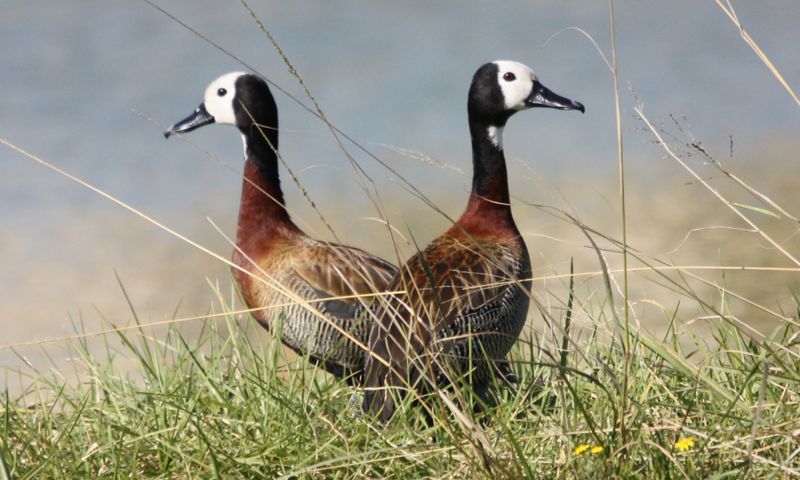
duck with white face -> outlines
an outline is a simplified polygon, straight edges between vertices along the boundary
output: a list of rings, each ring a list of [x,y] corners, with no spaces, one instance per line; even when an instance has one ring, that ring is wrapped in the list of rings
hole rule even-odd
[[[206,88],[203,103],[190,115],[167,129],[163,135],[184,134],[210,124],[234,125],[243,136],[245,151],[244,174],[237,228],[236,245],[232,259],[234,278],[244,300],[258,322],[273,333],[281,332],[281,339],[285,345],[351,384],[360,383],[367,332],[372,319],[368,307],[374,293],[382,292],[397,270],[395,266],[360,249],[316,240],[309,237],[292,221],[286,208],[279,179],[277,107],[266,81],[252,73],[234,72],[219,77]]]
[[[425,401],[436,389],[454,384],[469,384],[483,403],[491,403],[486,391],[494,379],[508,371],[506,357],[524,326],[530,301],[531,265],[526,245],[513,219],[502,139],[503,128],[510,117],[520,111],[536,108],[586,111],[582,104],[558,95],[543,86],[531,69],[520,63],[500,60],[483,65],[475,72],[468,96],[468,119],[472,143],[473,174],[472,189],[465,210],[455,224],[402,266],[398,275],[388,286],[389,290],[404,290],[406,295],[393,296],[378,305],[375,321],[369,335],[369,352],[365,361],[365,392],[362,409],[386,422],[393,416],[397,401],[413,390],[416,401]]]

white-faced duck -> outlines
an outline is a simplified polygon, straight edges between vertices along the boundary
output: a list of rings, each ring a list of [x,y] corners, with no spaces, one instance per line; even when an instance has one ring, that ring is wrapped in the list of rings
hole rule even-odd
[[[485,399],[493,375],[508,372],[506,357],[522,330],[529,308],[531,267],[528,251],[512,216],[502,138],[503,129],[513,113],[538,107],[585,111],[582,104],[557,95],[542,85],[531,69],[517,62],[496,61],[481,66],[474,75],[468,96],[468,119],[472,143],[473,173],[472,188],[466,208],[455,224],[407,262],[389,286],[389,290],[405,290],[406,295],[393,297],[379,306],[369,337],[369,350],[365,363],[365,382],[364,411],[388,422],[396,408],[396,401],[412,390],[423,396],[433,389],[452,384],[457,376],[472,387],[479,398]]]
[[[252,314],[263,327],[270,329],[282,318],[281,339],[285,345],[322,366],[326,371],[359,385],[365,356],[363,347],[352,341],[351,337],[365,345],[370,319],[365,300],[354,298],[330,299],[383,291],[397,271],[395,266],[360,249],[311,239],[293,223],[285,207],[279,180],[278,151],[278,115],[275,101],[266,82],[254,74],[235,72],[221,76],[206,88],[203,103],[189,116],[164,131],[165,138],[177,133],[184,134],[210,123],[235,125],[243,137],[245,154],[244,173],[235,248],[232,259],[235,281],[248,308],[261,308]]]

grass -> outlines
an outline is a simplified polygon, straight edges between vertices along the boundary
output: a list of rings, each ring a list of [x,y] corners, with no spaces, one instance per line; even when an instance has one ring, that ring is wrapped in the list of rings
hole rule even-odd
[[[133,303],[129,301],[135,324],[120,328],[111,322],[101,338],[104,353],[98,355],[81,329],[67,343],[72,356],[68,363],[53,361],[52,372],[19,371],[21,392],[3,391],[0,409],[0,478],[144,477],[149,478],[376,478],[800,478],[800,336],[797,298],[790,312],[736,294],[725,274],[713,281],[633,248],[628,238],[618,89],[616,85],[616,48],[611,47],[619,154],[622,240],[616,240],[564,214],[560,220],[586,234],[603,269],[603,287],[573,283],[578,273],[555,295],[549,286],[533,289],[547,329],[527,329],[512,357],[520,383],[513,389],[500,388],[498,405],[477,415],[468,414],[468,398],[445,391],[432,406],[434,426],[428,426],[417,408],[405,406],[386,427],[358,414],[358,392],[286,352],[275,335],[267,343],[255,339],[256,324],[215,288],[217,302],[199,332],[190,334],[171,323],[165,333],[140,324]],[[662,139],[663,132],[636,107],[635,114],[671,158],[769,246],[782,262],[799,263],[770,228],[781,220],[795,236],[797,219],[723,168],[690,140],[682,146],[701,154],[750,199],[744,204],[706,180]],[[221,261],[226,260],[126,204],[2,139],[3,145],[53,169]],[[643,267],[668,300],[629,296],[629,274]],[[752,309],[778,321],[779,326],[763,335],[743,329],[742,313]],[[303,89],[315,107],[306,107],[324,121],[349,160],[343,141],[353,141],[328,121],[307,88]],[[793,90],[743,29],[743,38],[796,101]],[[710,335],[702,338],[687,326],[697,314],[686,315],[686,303],[704,315]],[[624,255],[623,284],[620,289],[605,258],[608,253]],[[638,325],[644,315],[662,317],[666,326],[657,336]],[[245,2],[245,6],[292,71],[288,58]],[[732,7],[717,1],[724,13],[740,28]],[[761,269],[752,260],[741,268]],[[630,279],[631,292],[642,285]],[[643,313],[646,303],[657,307]]]
[[[29,379],[29,387],[14,398],[6,391],[0,409],[0,466],[6,478],[146,477],[151,478],[325,477],[442,478],[590,478],[603,475],[621,478],[789,478],[800,475],[800,361],[795,351],[772,349],[747,339],[734,327],[720,324],[707,344],[672,323],[663,338],[636,331],[631,339],[630,362],[626,362],[622,337],[608,337],[599,326],[589,330],[567,329],[557,348],[529,333],[513,356],[520,383],[515,390],[502,389],[498,406],[474,418],[450,414],[451,409],[435,408],[436,426],[427,427],[418,409],[406,408],[385,427],[357,414],[352,402],[353,390],[285,352],[277,341],[253,342],[250,334],[257,326],[248,317],[229,312],[233,305],[218,294],[218,308],[224,315],[207,320],[199,333],[190,337],[174,328],[156,338],[143,329],[118,333],[118,347],[106,340],[107,356],[92,355],[85,340],[70,343],[80,381],[67,383],[61,374],[41,374]],[[594,311],[598,325],[614,321],[603,319],[600,296],[574,291],[574,304]],[[784,326],[771,334],[774,343],[797,349],[798,332]],[[136,359],[134,372],[116,367],[120,359]],[[563,326],[573,309],[564,307],[556,320]],[[625,437],[619,435],[620,415],[625,415]],[[619,409],[626,391],[628,410]]]

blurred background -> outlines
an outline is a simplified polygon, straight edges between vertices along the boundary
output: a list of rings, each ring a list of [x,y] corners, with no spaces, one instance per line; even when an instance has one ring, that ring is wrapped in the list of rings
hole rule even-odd
[[[537,204],[563,209],[612,238],[621,237],[613,84],[608,68],[589,39],[569,27],[584,29],[610,58],[609,10],[605,2],[302,2],[253,1],[250,5],[287,54],[329,119],[393,168],[451,216],[458,216],[468,193],[471,168],[465,97],[474,69],[492,59],[512,59],[531,65],[548,88],[587,105],[587,114],[539,110],[514,116],[504,134],[515,216],[528,241],[536,276],[567,274],[571,257],[577,272],[598,272],[601,262],[580,230]],[[110,193],[227,258],[232,248],[208,220],[232,236],[234,232],[241,180],[241,141],[232,127],[204,128],[182,139],[163,139],[163,128],[187,115],[201,102],[204,87],[220,74],[245,68],[146,2],[133,0],[54,2],[39,0],[6,0],[1,8],[0,136]],[[738,30],[713,1],[616,1],[617,51],[626,164],[629,243],[636,249],[667,264],[796,267],[669,158],[632,110],[638,104],[693,169],[735,203],[764,207],[715,167],[715,160],[796,216],[800,108],[740,37]],[[209,281],[231,294],[227,267],[96,194],[2,146],[0,186],[0,345],[72,334],[78,322],[88,331],[133,321],[118,275],[143,323],[202,314],[217,302]],[[448,225],[447,219],[427,206],[396,176],[351,145],[346,146],[374,184],[357,175],[323,123],[286,96],[274,90],[281,118],[281,152],[339,239],[396,261],[390,240],[363,186],[379,191],[389,219],[404,236],[423,245]],[[305,102],[311,103],[246,8],[237,1],[164,1],[158,5]],[[776,317],[758,306],[796,318],[792,300],[798,278],[797,272],[726,272],[711,270],[695,272],[727,291],[687,278],[681,280],[711,303],[765,332],[776,325]],[[743,24],[792,86],[799,86],[800,3],[795,0],[732,3]],[[664,327],[680,304],[679,321],[701,327],[713,317],[652,274],[632,274],[630,291],[638,320],[653,331]],[[283,185],[293,217],[311,234],[326,239],[334,238],[283,169]],[[800,253],[796,221],[747,208],[745,213],[797,257]],[[62,345],[0,349],[0,366],[60,364]],[[546,307],[557,309],[565,299],[562,279],[535,282],[534,288]],[[606,295],[596,275],[576,280],[583,299]],[[610,251],[605,255],[612,268],[622,267],[621,255]],[[530,323],[536,327],[542,316],[532,309]]]

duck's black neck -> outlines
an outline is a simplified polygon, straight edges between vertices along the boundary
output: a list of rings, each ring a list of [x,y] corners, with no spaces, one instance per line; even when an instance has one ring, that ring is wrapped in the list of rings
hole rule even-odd
[[[280,236],[297,230],[285,208],[284,198],[279,181],[277,152],[278,140],[277,121],[259,128],[253,126],[248,129],[242,129],[245,145],[245,164],[238,223],[237,244],[247,252],[268,237]]]
[[[257,167],[257,171],[264,183],[268,185],[276,200],[283,205],[283,194],[280,185],[277,153],[278,149],[278,133],[277,118],[272,122],[258,126],[254,124],[247,128],[242,130],[246,160],[253,163]]]
[[[268,86],[264,80],[254,75],[243,75],[236,80],[236,94],[233,103],[237,126],[244,138],[245,156],[245,179],[243,187],[241,208],[239,221],[241,226],[244,221],[253,232],[262,229],[256,222],[265,221],[269,224],[276,223],[290,223],[289,216],[284,206],[284,197],[280,186],[278,162],[278,130],[279,126],[277,107]]]
[[[506,164],[502,146],[502,134],[505,122],[496,121],[492,122],[482,121],[478,119],[470,118],[470,128],[472,143],[473,165],[473,177],[471,197],[479,197],[493,203],[507,205],[510,199]]]

